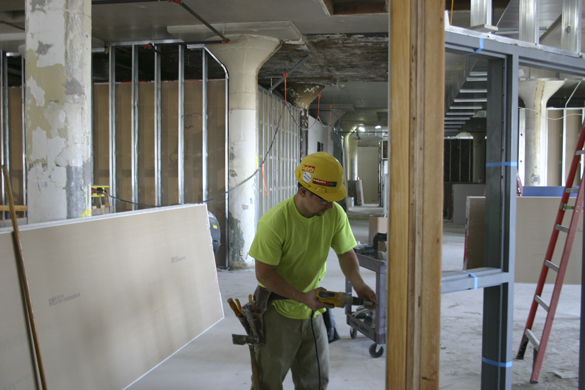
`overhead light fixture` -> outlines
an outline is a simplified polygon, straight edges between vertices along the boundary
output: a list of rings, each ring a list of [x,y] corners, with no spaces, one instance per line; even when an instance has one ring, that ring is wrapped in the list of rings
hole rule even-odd
[[[363,126],[359,126],[358,129],[359,131],[364,132],[365,131],[365,127]]]
[[[381,125],[377,125],[376,124],[375,129],[381,129]]]

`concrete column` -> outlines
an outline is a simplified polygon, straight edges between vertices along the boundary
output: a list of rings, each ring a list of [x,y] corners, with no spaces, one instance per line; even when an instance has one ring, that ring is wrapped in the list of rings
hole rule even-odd
[[[304,84],[290,83],[287,89],[287,98],[293,105],[301,110],[301,118],[300,141],[301,143],[299,161],[308,154],[308,129],[309,117],[308,110],[310,105],[324,88],[324,85],[308,84]]]
[[[208,46],[211,52],[227,67],[229,75],[229,128],[228,132],[229,142],[229,189],[240,186],[230,193],[228,208],[228,229],[229,233],[228,262],[230,268],[250,268],[254,266],[254,260],[247,255],[254,237],[256,225],[257,191],[254,180],[244,181],[256,171],[258,155],[257,126],[257,100],[258,86],[257,77],[260,67],[279,47],[280,41],[274,38],[246,35],[229,36],[230,44],[212,44]]]
[[[91,0],[26,0],[26,80],[25,115],[27,148],[26,152],[28,195],[28,219],[30,223],[81,217],[87,215],[90,197],[92,140],[91,133]]]
[[[472,179],[473,183],[485,183],[486,161],[486,152],[485,133],[481,132],[482,133],[472,133],[473,139],[473,166]]]
[[[519,95],[525,103],[526,111],[526,115],[525,124],[526,128],[525,135],[525,171],[524,186],[546,186],[547,182],[548,150],[548,126],[546,105],[548,100],[564,83],[564,81],[558,80],[532,79],[534,80],[519,81]]]

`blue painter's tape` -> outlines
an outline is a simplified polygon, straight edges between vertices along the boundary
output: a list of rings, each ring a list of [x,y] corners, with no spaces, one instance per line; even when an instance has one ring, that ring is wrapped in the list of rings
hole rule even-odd
[[[504,166],[515,167],[519,166],[517,162],[494,162],[492,163],[486,163],[486,167],[500,167]]]
[[[478,277],[473,273],[469,272],[469,276],[474,278],[474,290],[477,290],[478,286]]]
[[[482,360],[483,362],[497,367],[506,368],[512,367],[513,364],[512,361],[504,363],[498,362],[482,357]]]
[[[477,49],[472,53],[465,54],[467,55],[465,56],[476,54],[482,51],[484,46],[484,42],[483,38],[480,38],[479,41],[479,48]]]

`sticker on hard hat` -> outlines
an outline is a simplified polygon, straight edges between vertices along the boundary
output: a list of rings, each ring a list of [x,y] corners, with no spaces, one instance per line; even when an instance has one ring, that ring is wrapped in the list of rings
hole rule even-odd
[[[307,165],[303,165],[302,169],[300,169],[304,172],[314,173],[315,171],[315,167],[313,166]]]
[[[331,182],[322,180],[315,178],[313,179],[313,183],[324,186],[332,187],[336,187],[337,186],[337,182]]]
[[[312,176],[311,173],[307,172],[304,172],[303,175],[303,181],[306,183],[310,183],[311,181]]]

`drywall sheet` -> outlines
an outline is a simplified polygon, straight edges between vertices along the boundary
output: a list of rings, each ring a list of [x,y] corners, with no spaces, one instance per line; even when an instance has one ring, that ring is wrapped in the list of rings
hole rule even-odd
[[[485,248],[484,244],[485,220],[485,197],[467,197],[467,216],[464,261],[464,269],[468,269],[484,267],[484,252]]]
[[[480,196],[484,195],[485,189],[485,184],[452,184],[452,195],[453,207],[452,222],[456,224],[466,224],[466,204],[468,196]]]
[[[191,205],[65,221],[59,224],[40,224],[23,227],[21,233],[22,243],[47,380],[48,389],[123,389],[223,318],[223,314],[208,222],[206,205]],[[0,234],[1,251],[10,255],[1,257],[0,270],[2,280],[0,302],[3,314],[0,319],[0,389],[34,389],[29,357],[22,301],[19,294],[10,233]]]
[[[12,237],[11,233],[0,234],[0,345],[0,390],[35,390],[34,373],[29,346],[31,345],[26,330],[26,319],[20,287]]]
[[[520,283],[537,283],[550,239],[560,202],[560,197],[518,197],[516,205],[516,223],[515,282]],[[467,229],[468,235],[467,269],[483,267],[484,254],[479,245],[483,247],[485,234],[485,225],[479,221],[485,219],[485,198],[471,198],[469,215],[471,228]],[[581,217],[575,237],[564,282],[566,284],[581,284],[583,228],[583,222]],[[558,239],[553,257],[553,263],[559,264],[565,242],[566,234],[561,232]],[[556,272],[549,271],[546,283],[554,283]],[[562,226],[569,226],[571,213],[566,211]],[[571,197],[569,204],[574,204],[575,199]]]

